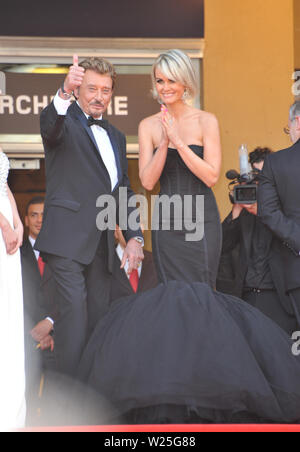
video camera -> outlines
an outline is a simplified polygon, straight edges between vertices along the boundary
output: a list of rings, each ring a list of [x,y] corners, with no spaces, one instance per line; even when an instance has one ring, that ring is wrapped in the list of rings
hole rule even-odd
[[[255,204],[257,201],[257,183],[260,170],[253,170],[249,163],[248,150],[246,145],[242,145],[239,149],[240,173],[235,170],[229,170],[226,174],[226,178],[233,181],[229,183],[229,188],[230,192],[229,196],[230,200],[233,204]],[[232,192],[232,186],[234,186],[233,193]]]

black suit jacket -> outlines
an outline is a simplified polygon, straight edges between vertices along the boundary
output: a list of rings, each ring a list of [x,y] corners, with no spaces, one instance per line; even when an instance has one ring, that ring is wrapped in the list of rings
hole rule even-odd
[[[234,296],[242,297],[244,289],[244,284],[248,269],[251,256],[251,244],[252,246],[256,217],[245,210],[243,210],[238,218],[232,222],[232,213],[227,217],[222,224],[223,232],[223,243],[222,254],[227,254],[238,247],[239,252],[234,267],[234,277],[232,282],[234,286]],[[293,314],[294,312],[290,299],[286,294],[284,276],[284,270],[281,262],[277,259],[276,254],[277,238],[272,236],[272,232],[270,230],[270,240],[272,240],[269,259],[269,264],[273,282],[282,306],[287,313]]]
[[[134,292],[127,276],[125,273],[124,269],[120,269],[121,262],[118,256],[116,256],[114,264],[112,279],[111,290],[111,302],[117,299],[134,294]],[[151,289],[158,285],[158,280],[153,260],[152,253],[144,250],[144,259],[142,265],[142,269],[138,287],[137,293],[141,293]]]
[[[277,265],[282,267],[284,271],[284,281],[286,290],[292,290],[300,287],[300,258],[299,254],[300,250],[300,139],[299,141],[289,148],[270,155],[266,158],[260,180],[258,191],[258,203],[259,215],[264,224],[271,230],[276,239],[273,249]]]
[[[21,248],[21,260],[22,268],[23,290],[25,321],[26,334],[40,321],[49,316],[55,321],[57,320],[58,316],[55,293],[55,283],[50,269],[48,265],[45,265],[43,279],[40,274],[36,258],[30,241],[27,238],[24,242]]]
[[[98,196],[112,194],[114,198],[118,215],[119,207],[119,187],[126,187],[129,198],[134,195],[130,187],[126,154],[126,140],[124,135],[110,124],[108,133],[114,151],[118,172],[118,184],[111,194],[110,177],[101,157],[93,134],[87,123],[86,117],[76,102],[71,105],[66,116],[57,115],[53,102],[41,113],[41,131],[45,152],[46,178],[46,195],[43,226],[36,243],[35,247],[42,252],[70,259],[86,265],[92,262],[99,244],[102,232],[97,229],[96,219],[100,211],[96,206]],[[114,230],[108,230],[109,256],[109,267],[112,271],[114,256]],[[127,241],[135,236],[143,236],[142,231],[123,230]],[[128,217],[134,209],[128,207]]]

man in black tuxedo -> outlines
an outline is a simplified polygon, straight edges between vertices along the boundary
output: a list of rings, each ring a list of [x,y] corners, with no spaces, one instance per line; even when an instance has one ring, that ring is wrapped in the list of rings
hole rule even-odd
[[[126,244],[123,234],[118,225],[115,234],[116,243],[117,243],[116,249],[117,259],[115,259],[112,277],[111,292],[111,300],[112,302],[120,298],[131,295],[135,293],[141,293],[151,289],[158,285],[158,280],[152,254],[151,252],[144,250],[144,259],[137,270],[133,271],[130,275],[127,273],[128,265],[125,265],[124,269],[120,268]]]
[[[273,234],[262,222],[257,215],[257,203],[246,205],[234,204],[231,214],[225,219],[222,225],[223,231],[223,255],[234,251],[238,247],[238,256],[235,260],[233,276],[231,283],[235,290],[233,294],[243,299],[269,317],[290,334],[295,330],[295,319],[291,303],[285,292],[282,269],[273,255]],[[273,152],[267,148],[256,148],[250,155],[250,162],[254,170],[262,170],[265,158]]]
[[[111,102],[116,76],[114,68],[108,61],[100,58],[91,58],[78,65],[78,57],[74,56],[73,63],[63,84],[52,102],[41,114],[41,133],[45,150],[46,176],[46,196],[43,226],[36,244],[36,249],[40,250],[44,259],[49,265],[55,278],[58,294],[59,318],[55,326],[55,351],[60,372],[75,375],[87,339],[100,318],[107,312],[110,300],[110,280],[115,255],[114,242],[114,232],[119,212],[119,188],[125,189],[129,198],[134,195],[130,187],[126,154],[126,140],[123,134],[101,117]],[[129,272],[138,267],[143,258],[143,236],[140,229],[134,230],[129,227],[124,232],[127,244],[122,265],[129,261]],[[107,196],[114,201],[117,210],[106,217],[107,225],[100,230],[96,221],[99,211],[96,205],[98,198]],[[78,101],[71,104],[71,97],[73,92]],[[126,221],[134,209],[128,208]]]
[[[300,187],[300,179],[299,175],[300,161],[300,101],[294,103],[290,109],[288,124],[289,128],[288,132],[293,144],[290,148],[285,149],[267,157],[262,172],[258,190],[258,214],[261,220],[272,232],[274,238],[272,248],[274,262],[280,268],[283,275],[284,289],[290,300],[293,307],[293,312],[296,323],[295,330],[300,330],[300,318],[299,314],[300,306],[300,203],[299,199]]]

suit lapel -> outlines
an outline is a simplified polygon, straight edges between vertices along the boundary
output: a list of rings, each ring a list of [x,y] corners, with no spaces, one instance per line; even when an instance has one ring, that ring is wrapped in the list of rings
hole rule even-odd
[[[24,243],[22,247],[22,251],[21,251],[23,256],[27,261],[30,265],[30,266],[33,270],[36,278],[40,280],[41,280],[41,276],[39,270],[37,261],[35,255],[34,251],[30,242],[28,238]]]
[[[74,114],[75,112],[75,117],[81,124],[89,138],[93,147],[95,154],[98,159],[102,164],[105,168],[105,166],[102,159],[95,139],[93,133],[91,129],[87,124],[87,120],[86,117],[83,112],[77,104],[78,103],[74,102],[73,106]]]
[[[97,158],[106,172],[110,181],[110,177],[106,167],[101,157],[100,151],[97,144],[93,133],[91,129],[87,124],[87,119],[85,115],[81,109],[75,101],[71,107],[76,119],[80,122],[90,140],[95,154]],[[117,143],[113,134],[112,127],[109,125],[108,133],[110,140],[114,153],[117,167],[118,175],[118,186],[122,179],[122,174],[119,151]]]
[[[27,259],[28,263],[30,263],[30,267],[32,268],[36,278],[41,284],[41,286],[48,282],[52,275],[50,269],[46,263],[45,268],[45,270],[42,278],[39,269],[37,260],[34,251],[30,242],[28,238],[27,241],[26,239],[22,248],[22,254],[25,259]]]
[[[122,171],[121,167],[120,158],[119,148],[115,139],[112,128],[109,123],[108,133],[111,143],[112,147],[114,152],[115,158],[118,174],[118,185],[121,183],[122,179]]]

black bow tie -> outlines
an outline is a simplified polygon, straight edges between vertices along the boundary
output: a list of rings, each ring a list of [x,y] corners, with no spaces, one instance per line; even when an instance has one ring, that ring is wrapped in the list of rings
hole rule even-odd
[[[97,120],[90,116],[87,123],[90,128],[93,125],[97,125],[106,130],[108,130],[108,127],[109,125],[107,120]]]

